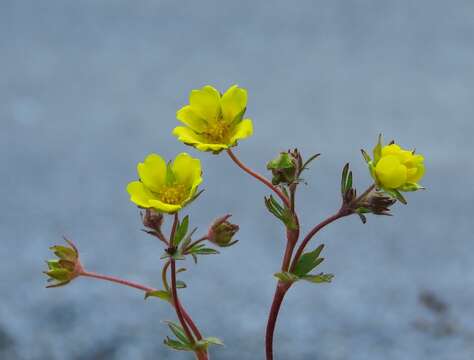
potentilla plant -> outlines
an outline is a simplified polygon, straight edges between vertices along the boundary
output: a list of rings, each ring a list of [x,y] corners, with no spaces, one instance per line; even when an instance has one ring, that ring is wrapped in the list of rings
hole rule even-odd
[[[271,176],[267,178],[248,167],[232,151],[239,141],[253,135],[253,121],[245,116],[247,105],[247,90],[234,85],[223,94],[210,85],[191,91],[189,103],[177,112],[177,119],[185,125],[176,127],[172,132],[180,141],[199,150],[217,155],[225,152],[239,168],[266,186],[272,193],[262,201],[270,213],[283,223],[286,241],[281,267],[274,275],[277,283],[266,326],[265,343],[266,360],[273,360],[273,337],[279,311],[286,294],[295,283],[301,281],[314,284],[330,283],[335,275],[317,270],[323,261],[322,253],[324,244],[309,248],[311,241],[320,230],[334,221],[354,214],[359,216],[364,224],[367,220],[367,214],[382,215],[391,215],[390,209],[397,201],[407,204],[403,193],[424,189],[419,183],[424,174],[424,158],[413,150],[405,150],[393,141],[384,146],[381,134],[371,156],[362,149],[363,157],[367,164],[373,183],[359,195],[353,184],[353,175],[348,163],[343,167],[340,186],[341,204],[336,212],[312,227],[304,236],[300,236],[301,227],[296,204],[296,192],[303,182],[302,175],[321,154],[316,154],[305,159],[297,149],[283,151],[265,165]],[[156,297],[169,303],[175,311],[178,322],[166,322],[173,335],[165,338],[164,343],[172,349],[193,352],[198,360],[209,359],[209,346],[222,345],[222,341],[214,337],[204,337],[179,300],[178,290],[187,286],[176,276],[187,269],[177,267],[177,263],[189,256],[197,263],[198,256],[219,253],[214,247],[228,247],[235,244],[234,235],[239,229],[238,225],[229,222],[230,214],[219,217],[210,226],[206,234],[193,240],[196,229],[189,230],[189,216],[180,219],[181,210],[200,195],[198,188],[202,181],[200,161],[182,152],[171,162],[166,163],[159,155],[151,154],[137,167],[139,180],[129,183],[127,187],[131,201],[141,208],[144,231],[162,242],[164,246],[161,289],[157,289],[118,278],[87,271],[79,260],[79,251],[71,241],[66,239],[68,246],[56,245],[51,248],[58,258],[47,262],[50,287],[62,286],[81,276],[109,281],[139,289],[145,293],[145,298]],[[166,218],[171,218],[171,228],[168,236],[164,235],[163,226]]]

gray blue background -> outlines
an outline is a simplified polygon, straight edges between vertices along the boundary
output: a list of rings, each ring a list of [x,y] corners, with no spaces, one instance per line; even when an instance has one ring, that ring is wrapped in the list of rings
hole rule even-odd
[[[184,212],[192,214],[192,223],[204,231],[213,218],[229,211],[240,225],[239,244],[218,256],[206,257],[181,277],[189,286],[181,292],[182,300],[205,334],[223,337],[226,348],[212,350],[212,359],[262,359],[264,326],[284,245],[282,227],[266,212],[261,198],[269,192],[242,172],[226,157],[200,153],[177,142],[170,132],[176,124],[175,111],[186,103],[189,91],[209,83],[223,90],[235,82],[249,90],[248,114],[254,121],[255,135],[235,148],[239,157],[254,168],[265,172],[264,164],[279,151],[297,145],[305,155],[323,152],[306,176],[309,185],[302,188],[298,200],[304,230],[338,209],[338,178],[344,162],[351,162],[359,191],[371,183],[358,149],[372,147],[379,132],[425,155],[427,171],[423,183],[429,191],[408,195],[409,206],[396,205],[393,218],[371,217],[365,226],[354,216],[324,229],[316,241],[327,243],[322,270],[337,275],[330,285],[297,284],[287,296],[276,332],[276,359],[307,360],[469,360],[474,358],[474,273],[472,223],[473,200],[474,60],[474,1],[200,1],[42,1],[0,0],[0,201],[0,358],[8,360],[71,360],[190,359],[190,355],[170,352],[161,344],[167,330],[160,320],[175,318],[169,306],[157,300],[144,301],[141,292],[83,278],[62,289],[45,290],[44,260],[51,256],[47,248],[67,235],[80,246],[82,259],[89,269],[159,286],[161,245],[140,231],[139,211],[130,203],[124,186],[136,178],[135,165],[152,151],[169,158],[184,150],[203,159],[205,194]],[[439,315],[419,302],[420,293],[428,291],[449,307]]]

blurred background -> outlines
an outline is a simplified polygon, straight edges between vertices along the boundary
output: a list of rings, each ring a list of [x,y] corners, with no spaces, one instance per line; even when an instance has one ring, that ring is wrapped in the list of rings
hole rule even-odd
[[[212,219],[229,211],[241,227],[239,244],[217,256],[205,257],[181,277],[189,286],[181,291],[182,301],[206,335],[222,337],[227,346],[211,350],[213,359],[263,359],[263,332],[284,246],[282,227],[265,209],[262,198],[269,191],[242,172],[224,155],[216,156],[186,148],[171,135],[177,109],[187,103],[189,91],[209,83],[222,90],[235,83],[249,90],[248,114],[254,121],[255,135],[235,148],[236,154],[250,166],[265,173],[265,163],[282,150],[297,145],[303,154],[323,153],[306,174],[308,185],[301,188],[298,204],[304,231],[338,209],[340,172],[345,162],[351,163],[359,191],[371,184],[359,148],[372,149],[379,133],[425,155],[427,170],[423,183],[429,190],[408,195],[409,206],[395,205],[392,217],[371,217],[365,226],[354,215],[324,229],[314,243],[326,242],[322,271],[335,273],[334,283],[323,285],[297,284],[286,298],[276,333],[275,358],[297,360],[419,360],[469,360],[474,358],[474,273],[472,224],[474,167],[472,135],[474,128],[474,2],[469,0],[441,1],[237,1],[41,1],[0,0],[0,148],[2,209],[0,219],[0,358],[5,360],[190,359],[190,354],[170,352],[161,342],[169,331],[160,320],[176,318],[169,307],[155,298],[145,301],[139,291],[83,278],[64,288],[45,290],[44,260],[51,257],[48,247],[68,236],[78,244],[84,264],[88,269],[160,287],[160,243],[142,232],[139,214],[125,190],[126,183],[136,178],[136,164],[152,151],[170,158],[183,150],[203,159],[205,194],[185,210],[203,233]]]

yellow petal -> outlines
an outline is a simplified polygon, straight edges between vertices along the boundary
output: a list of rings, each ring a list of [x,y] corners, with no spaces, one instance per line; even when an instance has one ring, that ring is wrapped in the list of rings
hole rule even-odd
[[[135,181],[131,182],[127,185],[127,191],[130,195],[130,200],[137,205],[144,208],[150,208],[150,200],[154,198],[151,193],[146,189],[142,182]]]
[[[188,190],[196,181],[202,182],[201,171],[201,164],[199,159],[192,157],[186,153],[181,153],[177,155],[172,165],[172,169],[178,183],[185,185]]]
[[[246,107],[247,103],[247,92],[244,88],[240,88],[236,85],[234,85],[226,91],[222,97],[221,102],[223,118],[227,122],[233,121],[236,116]]]
[[[145,185],[145,186],[154,191],[158,191],[160,187],[164,184],[166,176],[166,164],[163,158],[156,154],[149,154],[143,163],[139,163],[137,167],[138,173],[141,180]]]
[[[190,145],[201,151],[219,151],[223,149],[227,149],[229,146],[226,144],[210,144],[201,136],[197,134],[191,129],[186,127],[178,126],[173,130],[173,134],[181,141],[186,144]]]
[[[423,164],[419,164],[415,169],[416,169],[416,171],[408,175],[407,180],[409,182],[416,183],[420,180],[421,180],[424,175],[425,171],[425,168]]]
[[[220,112],[220,94],[216,89],[211,86],[207,85],[199,90],[192,90],[190,97],[190,105],[194,112],[199,116],[204,119],[208,121],[216,121]]]
[[[234,135],[232,136],[230,140],[230,144],[231,146],[235,144],[237,140],[243,139],[248,137],[252,135],[253,133],[253,124],[251,119],[245,119],[236,125]]]
[[[401,164],[399,158],[395,155],[388,155],[381,158],[377,164],[375,169],[377,178],[384,188],[395,189],[406,183],[407,179],[407,167]]]
[[[160,212],[170,213],[174,213],[180,210],[183,207],[180,205],[175,205],[163,203],[163,202],[157,199],[151,199],[149,202],[149,207],[151,207],[155,209]]]
[[[191,106],[187,105],[182,108],[178,111],[176,115],[178,120],[187,125],[192,129],[198,132],[203,132],[208,126],[208,122],[195,112]]]

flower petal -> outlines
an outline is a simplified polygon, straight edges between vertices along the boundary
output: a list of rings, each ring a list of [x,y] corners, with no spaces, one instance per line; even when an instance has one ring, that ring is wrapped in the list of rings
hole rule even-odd
[[[147,190],[142,182],[138,181],[132,181],[127,186],[127,191],[130,195],[130,200],[137,205],[144,208],[150,208],[150,200],[154,198],[151,193]]]
[[[416,171],[408,174],[407,181],[409,182],[416,183],[424,176],[425,170],[424,164],[419,164],[416,168],[412,168],[412,169],[416,169]]]
[[[196,133],[191,129],[186,127],[178,126],[173,131],[173,135],[175,135],[179,140],[188,145],[190,145],[201,151],[212,151],[214,152],[229,148],[228,144],[209,144],[203,137]]]
[[[183,207],[180,205],[176,205],[163,203],[163,202],[157,199],[151,199],[149,202],[149,207],[153,208],[158,211],[160,212],[169,213],[174,213],[180,210]]]
[[[178,120],[187,125],[192,129],[198,132],[202,132],[206,130],[208,126],[208,122],[195,112],[191,106],[187,105],[182,108],[177,112],[176,116]]]
[[[192,157],[186,153],[181,153],[177,155],[172,165],[172,169],[178,183],[185,185],[189,189],[197,181],[202,182],[201,171],[201,164],[199,159]]]
[[[192,90],[190,96],[189,102],[191,107],[196,114],[201,117],[208,121],[216,121],[220,112],[220,95],[218,91],[212,86],[207,85],[199,90]]]
[[[222,97],[221,101],[222,111],[223,117],[226,122],[232,122],[237,115],[246,107],[247,103],[247,93],[246,89],[240,88],[235,84],[226,91]]]
[[[382,186],[391,189],[395,189],[399,187],[404,184],[407,180],[407,167],[401,164],[399,158],[395,155],[388,155],[381,158],[377,164],[375,169],[377,178],[380,182]]]
[[[238,140],[246,138],[252,135],[253,133],[253,124],[251,119],[245,119],[238,123],[235,128],[234,133],[230,140],[230,145],[233,146],[237,141]]]
[[[163,158],[156,154],[149,154],[143,163],[139,163],[137,167],[138,173],[141,180],[145,186],[154,191],[158,191],[160,187],[164,184],[166,176],[166,163]]]

